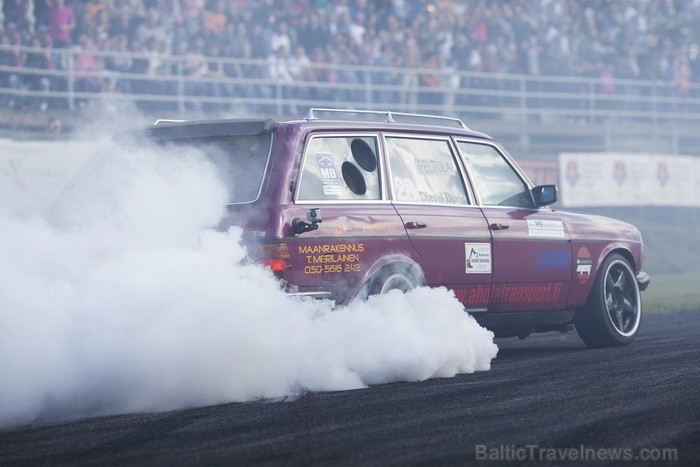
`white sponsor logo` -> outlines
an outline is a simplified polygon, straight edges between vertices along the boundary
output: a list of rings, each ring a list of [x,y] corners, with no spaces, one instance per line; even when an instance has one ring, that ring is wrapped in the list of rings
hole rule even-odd
[[[465,243],[465,260],[466,266],[465,273],[491,273],[491,252],[490,243]]]
[[[544,220],[533,220],[527,219],[528,233],[530,236],[547,237],[565,237],[562,221]]]
[[[584,275],[582,274],[590,275],[592,271],[592,262],[591,258],[577,258],[577,262],[576,273],[578,275]]]

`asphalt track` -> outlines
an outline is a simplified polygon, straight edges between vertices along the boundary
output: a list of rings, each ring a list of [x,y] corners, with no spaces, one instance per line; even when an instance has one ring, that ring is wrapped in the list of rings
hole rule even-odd
[[[0,465],[238,465],[242,464],[325,465],[444,465],[538,465],[557,448],[587,449],[588,462],[574,461],[575,465],[599,464],[591,461],[591,449],[626,448],[635,456],[659,456],[661,452],[644,449],[676,448],[678,460],[652,462],[639,459],[603,462],[616,465],[700,465],[700,311],[644,315],[640,336],[626,348],[588,350],[573,332],[536,335],[522,341],[514,339],[497,339],[500,350],[491,371],[423,382],[380,385],[361,390],[307,394],[293,401],[237,403],[163,413],[111,416],[52,426],[30,426],[0,433]],[[568,464],[558,459],[549,465]],[[486,454],[495,460],[475,458]]]

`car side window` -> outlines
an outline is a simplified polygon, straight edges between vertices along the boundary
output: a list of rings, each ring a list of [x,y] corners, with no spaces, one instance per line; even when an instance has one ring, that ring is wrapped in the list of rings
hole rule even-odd
[[[319,136],[311,138],[307,146],[297,199],[301,201],[338,200],[381,200],[381,193],[379,175],[377,138],[372,136]]]
[[[529,188],[520,176],[500,153],[493,146],[462,141],[458,144],[463,157],[469,169],[483,205],[511,206],[531,209],[535,207]]]
[[[441,140],[398,137],[386,137],[386,144],[395,200],[422,203],[457,205],[468,205],[468,199],[463,181],[448,140]]]

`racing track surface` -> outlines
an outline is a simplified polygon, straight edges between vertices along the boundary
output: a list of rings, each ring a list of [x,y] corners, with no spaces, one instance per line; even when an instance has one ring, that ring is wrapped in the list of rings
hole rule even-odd
[[[489,447],[536,444],[540,447],[635,448],[678,447],[679,461],[661,463],[669,465],[700,465],[700,311],[644,315],[640,337],[629,347],[589,351],[573,332],[536,335],[524,340],[498,339],[500,351],[490,371],[416,383],[385,384],[362,390],[307,394],[293,401],[237,403],[164,413],[113,416],[47,427],[26,427],[0,433],[0,465],[112,464],[132,465],[293,464],[455,464],[474,463],[477,443]],[[655,463],[634,461],[615,465],[651,465]],[[500,465],[504,462],[479,461],[483,465]]]

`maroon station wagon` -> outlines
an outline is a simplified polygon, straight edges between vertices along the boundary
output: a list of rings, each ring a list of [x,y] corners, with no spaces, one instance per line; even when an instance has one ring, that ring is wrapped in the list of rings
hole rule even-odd
[[[500,336],[526,336],[533,332],[577,330],[584,342],[593,347],[626,345],[637,335],[642,311],[640,293],[649,284],[649,276],[640,270],[645,251],[639,230],[629,224],[599,216],[557,211],[547,207],[557,201],[556,185],[533,186],[498,141],[470,129],[456,118],[387,112],[311,109],[305,119],[281,122],[270,119],[198,121],[159,121],[150,129],[119,134],[117,140],[138,140],[144,136],[165,147],[185,145],[195,147],[218,165],[230,188],[229,214],[219,228],[241,225],[251,256],[271,268],[291,293],[346,302],[395,289],[406,291],[422,285],[449,288],[477,320]]]

